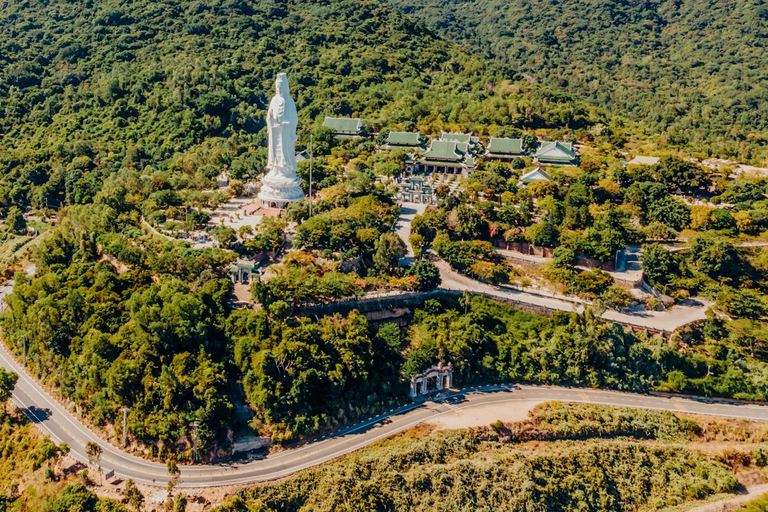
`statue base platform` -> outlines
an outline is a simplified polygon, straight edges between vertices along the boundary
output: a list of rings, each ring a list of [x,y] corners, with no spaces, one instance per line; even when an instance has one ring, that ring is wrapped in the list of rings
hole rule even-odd
[[[301,180],[298,178],[293,179],[282,176],[271,176],[267,175],[264,179],[258,197],[263,202],[265,206],[279,208],[285,208],[289,203],[303,200],[305,196],[301,186]]]

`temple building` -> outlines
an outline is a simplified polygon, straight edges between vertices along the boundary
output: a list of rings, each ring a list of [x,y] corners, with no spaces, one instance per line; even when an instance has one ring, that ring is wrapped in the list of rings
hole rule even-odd
[[[563,165],[578,165],[578,157],[570,142],[552,141],[554,142],[540,142],[537,150],[534,156],[537,162],[544,164]]]
[[[510,161],[517,157],[527,156],[523,148],[523,140],[520,138],[507,138],[491,137],[485,156],[486,158],[506,161]]]
[[[441,135],[440,140],[460,142],[462,144],[466,144],[468,149],[472,151],[476,150],[479,143],[479,138],[471,135],[472,134],[458,133],[446,132],[442,132]]]
[[[419,168],[422,172],[441,172],[457,174],[474,169],[476,161],[474,157],[478,139],[467,134],[443,133],[440,139],[433,139],[428,150],[421,156]]]
[[[416,132],[401,132],[391,131],[385,143],[379,148],[383,150],[394,150],[401,149],[407,151],[415,151],[424,150],[424,141],[420,133]]]
[[[340,118],[326,116],[323,123],[324,127],[331,129],[336,137],[345,138],[361,137],[363,132],[361,120],[357,119],[338,117]]]

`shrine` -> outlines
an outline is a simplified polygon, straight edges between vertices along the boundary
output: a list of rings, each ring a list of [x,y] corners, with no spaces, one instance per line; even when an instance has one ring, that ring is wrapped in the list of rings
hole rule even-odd
[[[453,376],[453,367],[451,363],[445,366],[441,363],[436,366],[434,366],[419,374],[411,376],[410,381],[410,394],[411,398],[416,398],[421,395],[425,395],[433,392],[451,388]]]

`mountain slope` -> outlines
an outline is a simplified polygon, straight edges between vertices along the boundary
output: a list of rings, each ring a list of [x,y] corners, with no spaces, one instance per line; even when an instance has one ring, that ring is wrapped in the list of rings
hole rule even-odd
[[[423,20],[438,33],[460,42],[482,55],[507,63],[534,80],[562,88],[577,97],[613,111],[618,111],[642,123],[648,134],[662,134],[661,142],[697,150],[705,146],[722,155],[756,159],[768,157],[768,30],[768,7],[763,0],[698,1],[694,0],[646,0],[642,2],[627,0],[569,0],[565,2],[546,0],[527,0],[516,2],[501,0],[458,0],[450,3],[439,0],[385,0],[390,4]]]
[[[122,2],[113,0],[85,3],[53,0],[49,2],[0,3],[0,142],[0,206],[29,201],[35,206],[88,202],[105,176],[124,166],[166,168],[171,161],[181,162],[178,167],[209,166],[212,175],[225,164],[259,172],[263,171],[264,109],[272,91],[276,72],[287,71],[301,117],[302,140],[323,114],[359,115],[396,126],[433,131],[470,128],[484,133],[496,126],[583,128],[602,118],[561,94],[553,95],[539,88],[500,87],[515,74],[476,58],[446,42],[390,7],[368,0],[313,1],[303,0],[292,2],[232,0],[202,2],[171,0]]]

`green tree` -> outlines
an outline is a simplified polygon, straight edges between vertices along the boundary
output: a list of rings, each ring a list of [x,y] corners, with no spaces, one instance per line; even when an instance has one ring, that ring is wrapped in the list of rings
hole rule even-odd
[[[442,210],[438,210],[433,208],[428,208],[421,214],[415,216],[411,224],[411,232],[422,236],[426,244],[426,247],[432,244],[438,232],[447,229],[445,214]]]
[[[169,459],[166,464],[167,470],[170,476],[167,487],[168,492],[172,496],[173,489],[175,488],[178,483],[181,472],[175,460]]]
[[[231,246],[237,239],[237,235],[236,231],[232,228],[227,226],[216,226],[213,231],[213,236],[216,240],[221,248],[227,248]]]
[[[6,406],[7,402],[11,397],[16,384],[18,380],[18,376],[16,373],[0,368],[0,403],[3,407],[3,412],[6,413]]]
[[[664,196],[656,201],[652,202],[648,208],[647,218],[652,222],[658,222],[664,224],[677,231],[687,228],[690,222],[690,212],[688,207],[681,201],[670,196]]]
[[[532,244],[539,246],[552,246],[556,245],[559,239],[559,232],[556,226],[550,220],[545,220],[541,222],[530,226],[525,231],[525,239]]]
[[[577,257],[573,249],[569,247],[565,246],[558,246],[553,252],[553,259],[552,261],[554,266],[560,268],[566,268],[575,265]]]
[[[420,261],[427,244],[426,240],[422,234],[412,232],[409,236],[409,242],[412,248],[414,253],[414,257]]]
[[[454,212],[456,219],[454,232],[460,237],[464,239],[476,239],[481,237],[483,225],[483,221],[481,217],[474,208],[466,204],[460,204]]]
[[[14,234],[23,235],[27,233],[27,223],[20,209],[16,206],[12,206],[7,213],[5,221],[5,229],[6,231]]]
[[[654,286],[665,286],[670,284],[671,280],[680,275],[680,269],[679,262],[675,255],[659,244],[643,245],[642,262],[642,267],[644,275],[650,284]]]
[[[673,155],[662,157],[658,163],[653,166],[652,173],[656,181],[665,185],[670,192],[676,192],[678,189],[689,192],[703,188],[707,188],[710,184],[707,174],[703,169],[694,163]]]
[[[691,248],[691,258],[697,265],[700,271],[714,278],[735,278],[740,273],[740,258],[733,244],[723,238],[714,236],[702,236],[695,239]]]
[[[754,290],[746,289],[734,289],[726,286],[723,290],[718,293],[716,302],[719,309],[736,318],[744,318],[756,320],[765,316],[768,311],[768,306],[763,295]]]
[[[129,504],[134,511],[138,512],[142,509],[144,504],[145,498],[143,494],[138,488],[135,483],[132,479],[127,479],[124,492]]]
[[[524,134],[522,137],[522,146],[525,152],[533,154],[538,150],[538,146],[539,144],[536,136],[529,134]]]
[[[86,488],[83,484],[77,483],[77,484],[65,486],[58,495],[54,497],[42,507],[42,512],[125,512],[125,508],[112,500],[101,500],[92,492]]]
[[[388,273],[392,273],[398,266],[399,259],[405,254],[405,244],[396,233],[383,233],[376,242],[375,251],[373,258],[373,262],[376,268],[381,272]]]
[[[441,280],[439,270],[434,263],[427,261],[416,261],[408,270],[408,275],[412,275],[416,277],[418,284],[417,291],[428,291],[437,288],[440,284]]]
[[[99,473],[101,482],[101,470],[100,463],[102,455],[102,449],[100,445],[94,442],[89,441],[86,445],[85,448],[89,463],[92,466],[97,466]]]

